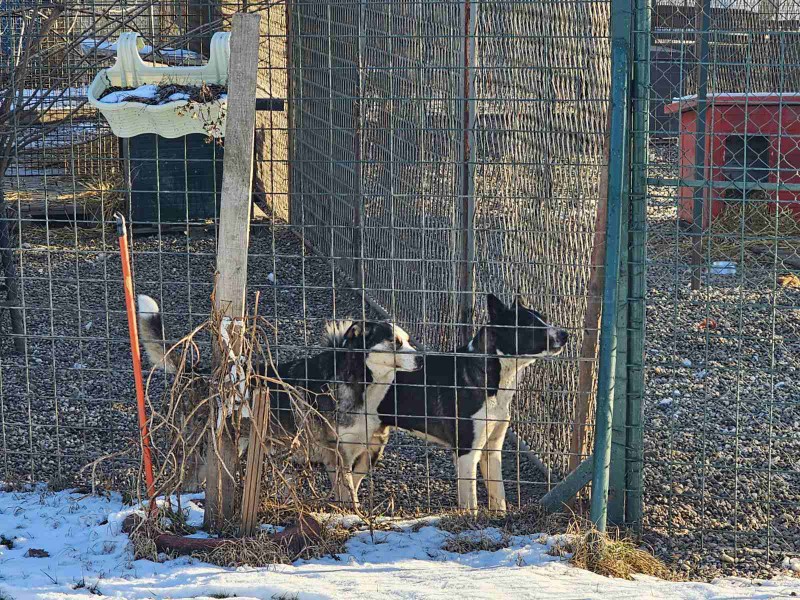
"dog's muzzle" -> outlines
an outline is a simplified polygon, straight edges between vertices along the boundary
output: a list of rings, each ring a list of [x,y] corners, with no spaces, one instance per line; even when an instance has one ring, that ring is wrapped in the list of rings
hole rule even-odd
[[[569,337],[567,332],[562,329],[553,329],[549,334],[549,342],[550,350],[553,351],[564,349],[562,348],[566,346]]]

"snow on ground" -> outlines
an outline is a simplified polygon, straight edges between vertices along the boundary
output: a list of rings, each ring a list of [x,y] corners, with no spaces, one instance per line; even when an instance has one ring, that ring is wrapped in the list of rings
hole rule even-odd
[[[800,580],[788,577],[759,583],[730,579],[709,583],[668,583],[645,576],[633,582],[609,579],[572,567],[563,560],[547,555],[547,539],[541,535],[512,537],[510,547],[501,550],[460,555],[441,550],[449,535],[428,524],[414,533],[408,523],[398,532],[357,533],[337,560],[327,558],[265,568],[220,568],[187,557],[158,563],[132,559],[126,535],[121,532],[122,519],[134,509],[123,504],[118,494],[106,499],[66,492],[52,493],[43,491],[20,493],[0,492],[0,543],[11,539],[12,549],[0,544],[0,600],[56,599],[104,595],[128,599],[151,598],[207,598],[211,597],[320,599],[325,598],[391,599],[398,598],[468,599],[475,598],[663,598],[678,599],[787,598],[800,595]],[[196,508],[190,515],[191,522],[203,518]],[[44,550],[49,556],[36,559],[34,550]],[[500,535],[489,529],[484,535]]]

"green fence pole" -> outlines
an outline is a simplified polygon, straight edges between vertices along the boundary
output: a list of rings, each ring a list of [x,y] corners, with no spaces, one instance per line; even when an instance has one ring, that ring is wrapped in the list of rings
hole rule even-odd
[[[630,0],[611,0],[611,69],[610,136],[609,140],[607,245],[605,264],[605,279],[603,295],[603,311],[601,320],[594,466],[591,508],[591,519],[599,530],[604,531],[606,526],[612,432],[612,418],[615,377],[617,335],[617,309],[623,198],[625,187],[624,180],[630,174],[625,170],[628,139],[625,134],[629,105],[629,72],[631,43],[630,39],[632,6]]]
[[[628,326],[628,316],[627,303],[629,288],[628,274],[629,248],[628,240],[630,207],[629,203],[630,187],[630,177],[625,176],[623,180],[620,211],[621,215],[619,268],[620,272],[617,287],[617,333],[615,357],[615,374],[612,419],[611,445],[607,519],[610,524],[622,525],[625,517],[625,507],[627,448],[627,386],[628,340],[626,333]],[[626,149],[625,172],[630,174],[630,150]],[[625,138],[629,146],[630,140],[629,127],[625,128]]]
[[[645,297],[646,293],[646,250],[645,246],[646,224],[647,166],[650,122],[650,58],[651,0],[636,0],[635,16],[633,104],[632,176],[630,202],[631,218],[628,242],[629,248],[628,350],[627,387],[627,444],[625,522],[639,532],[641,527],[642,509],[643,430],[642,425],[642,409],[644,390]]]

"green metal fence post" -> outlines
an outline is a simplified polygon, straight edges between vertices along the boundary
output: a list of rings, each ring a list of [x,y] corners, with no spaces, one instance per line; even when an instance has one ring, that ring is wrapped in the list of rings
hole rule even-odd
[[[646,269],[645,258],[647,170],[650,118],[650,34],[651,0],[636,0],[635,15],[633,103],[631,191],[630,198],[631,219],[628,241],[629,247],[628,349],[627,384],[627,440],[625,522],[636,530],[640,531],[642,514],[642,484],[643,450],[642,407],[644,391],[644,367]]]
[[[621,215],[619,268],[620,272],[617,287],[617,343],[615,355],[615,373],[613,407],[607,520],[614,525],[620,525],[624,522],[627,461],[627,386],[628,340],[627,336],[628,320],[627,302],[630,282],[628,278],[629,248],[628,240],[630,208],[629,202],[630,186],[630,177],[626,176],[623,180],[620,211]],[[626,147],[625,173],[630,173],[630,134],[629,125],[631,120],[627,118],[625,132]]]
[[[631,0],[611,0],[611,70],[610,135],[609,141],[607,246],[605,264],[605,279],[603,295],[603,311],[601,320],[594,466],[591,509],[591,518],[597,528],[602,531],[606,528],[612,434],[612,416],[614,400],[617,335],[617,310],[621,236],[625,185],[624,180],[630,173],[625,169],[628,140],[625,135],[629,106],[629,73],[631,46],[631,23],[632,7]]]

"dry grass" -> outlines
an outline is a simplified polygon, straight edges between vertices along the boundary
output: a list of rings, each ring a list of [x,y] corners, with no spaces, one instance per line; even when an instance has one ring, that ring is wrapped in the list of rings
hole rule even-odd
[[[252,401],[267,383],[283,385],[293,402],[296,431],[284,431],[276,419],[270,419],[260,441],[265,447],[262,497],[266,497],[259,509],[259,521],[273,525],[290,525],[325,505],[325,496],[313,488],[310,457],[304,452],[312,447],[318,420],[324,418],[309,405],[302,390],[296,390],[279,380],[273,380],[262,375],[259,365],[272,363],[268,341],[271,335],[268,323],[255,315],[249,315],[238,338],[241,349],[243,388],[233,384],[229,376],[233,362],[223,360],[212,372],[198,369],[195,360],[200,354],[201,338],[216,339],[218,347],[228,347],[223,339],[220,315],[215,314],[176,344],[169,352],[177,357],[177,372],[159,400],[150,403],[150,426],[156,470],[155,476],[156,496],[167,497],[186,492],[187,481],[196,483],[197,466],[210,448],[210,440],[229,435],[236,446],[241,438],[249,437],[249,420],[243,416],[245,407],[253,414]],[[293,554],[288,544],[276,542],[270,534],[261,532],[252,537],[229,541],[213,549],[192,553],[201,560],[223,566],[287,564],[302,558],[312,558],[340,553],[352,533],[334,523],[322,527],[321,537],[307,540],[299,554]],[[130,534],[136,557],[155,560],[158,556],[155,539],[160,534],[185,535],[196,531],[188,525],[182,511],[162,506],[157,518],[144,520]],[[241,491],[244,480],[244,464],[236,464],[231,472],[221,476],[234,478],[237,490],[236,515],[241,509]],[[147,398],[151,400],[151,388],[164,379],[162,373],[147,379]],[[238,516],[221,531],[233,534],[238,528]],[[220,422],[215,416],[222,411]]]
[[[765,201],[757,200],[736,205],[730,204],[713,222],[709,231],[713,237],[712,250],[714,256],[721,255],[728,258],[737,256],[741,249],[753,246],[763,246],[766,242],[771,248],[776,237],[778,248],[795,252],[800,248],[800,221],[791,210]]]
[[[484,511],[474,515],[467,513],[455,513],[442,517],[436,526],[450,534],[442,548],[450,552],[465,553],[479,551],[494,551],[507,547],[512,535],[528,535],[542,532],[552,535],[560,535],[558,542],[552,546],[550,551],[551,555],[567,557],[572,565],[606,576],[629,579],[636,574],[652,575],[664,579],[676,579],[675,574],[649,552],[639,547],[632,539],[618,535],[610,535],[601,533],[588,523],[577,517],[563,514],[547,515],[538,505],[521,510],[509,511],[504,517]],[[485,533],[486,528],[497,528],[500,536]],[[423,521],[421,527],[430,523]]]
[[[501,532],[499,536],[493,536],[484,531],[477,531],[473,532],[465,532],[449,535],[442,546],[442,549],[448,552],[463,554],[482,551],[487,551],[492,552],[506,548],[510,545],[511,536],[505,532]]]
[[[521,535],[537,533],[556,529],[562,517],[558,515],[548,515],[539,505],[532,505],[519,509],[511,509],[503,516],[487,511],[481,511],[476,515],[466,512],[458,512],[445,515],[437,523],[438,528],[449,533],[458,534],[463,532],[478,531],[491,527],[496,528],[509,535]],[[423,526],[428,523],[423,522]]]
[[[600,532],[592,526],[574,520],[568,528],[562,542],[551,549],[551,554],[559,556],[569,555],[569,563],[575,566],[605,576],[631,580],[635,574],[649,575],[669,580],[676,579],[675,574],[661,561],[645,550],[639,547],[629,538]]]
[[[209,449],[209,439],[218,444],[223,435],[230,437],[236,447],[241,439],[250,439],[250,419],[245,415],[254,413],[253,399],[258,397],[269,384],[283,387],[292,402],[294,429],[287,432],[276,418],[268,417],[266,429],[260,436],[264,451],[262,497],[270,498],[261,508],[261,517],[271,524],[279,524],[322,507],[327,494],[314,488],[313,463],[309,454],[314,447],[320,427],[336,428],[308,403],[310,399],[305,390],[293,388],[281,380],[264,376],[262,366],[272,364],[270,349],[271,324],[256,314],[248,316],[239,338],[241,362],[240,380],[245,381],[241,387],[231,381],[230,375],[233,364],[230,359],[223,361],[212,370],[198,370],[195,360],[202,354],[200,349],[210,337],[218,347],[227,347],[223,339],[220,315],[214,314],[170,349],[168,354],[177,357],[177,373],[161,397],[153,401],[151,391],[163,378],[163,374],[148,378],[147,391],[155,456],[159,467],[155,475],[157,496],[166,496],[187,491],[186,484],[199,480],[199,467]],[[237,464],[232,473],[223,473],[222,477],[232,477],[238,486],[244,482],[244,464]]]
[[[278,564],[290,564],[301,559],[312,559],[327,556],[334,556],[343,552],[346,543],[353,533],[346,529],[335,525],[322,527],[320,537],[308,538],[299,553],[293,552],[287,544],[276,542],[269,532],[259,532],[256,536],[245,538],[232,538],[227,542],[211,550],[191,552],[192,556],[207,563],[225,567],[253,566],[260,567]],[[156,545],[156,538],[161,534],[184,535],[195,530],[176,518],[164,519],[164,510],[160,509],[158,519],[139,518],[129,535],[135,560],[142,559],[157,562],[161,557]]]
[[[800,237],[800,221],[795,217],[795,213],[786,207],[780,207],[768,201],[755,199],[738,205],[731,204],[713,221],[713,229],[715,233],[722,233],[741,234],[759,236],[775,236],[777,232],[778,237]]]
[[[7,177],[5,196],[12,211],[19,211],[22,219],[43,219],[44,212],[48,210],[56,222],[69,218],[76,211],[80,220],[90,219],[97,222],[113,222],[113,214],[117,211],[124,211],[126,204],[125,186],[121,172],[116,172],[103,178],[97,177],[74,179],[70,177],[34,177],[26,178],[24,188],[15,184],[11,177]]]

